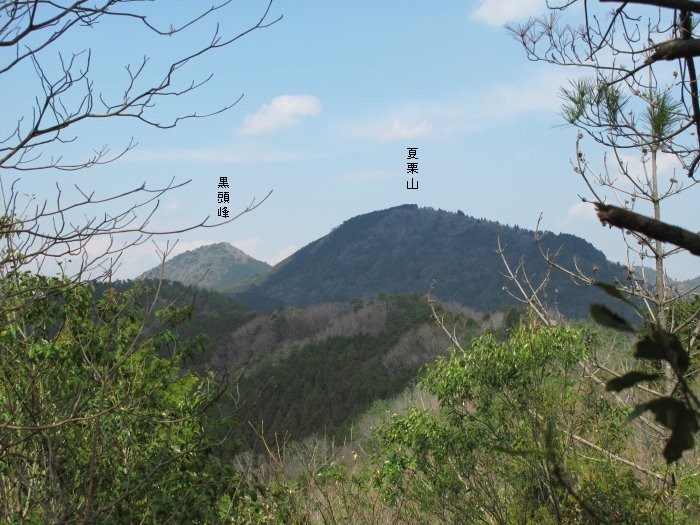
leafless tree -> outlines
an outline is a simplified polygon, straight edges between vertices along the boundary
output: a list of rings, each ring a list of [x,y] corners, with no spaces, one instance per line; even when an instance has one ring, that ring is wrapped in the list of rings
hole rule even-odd
[[[529,59],[564,66],[576,66],[578,71],[587,71],[590,75],[573,80],[561,92],[564,103],[562,114],[566,121],[579,129],[572,169],[584,182],[590,194],[579,198],[610,210],[613,204],[631,214],[635,209],[650,214],[649,219],[660,225],[662,221],[662,204],[698,183],[695,173],[700,157],[700,112],[694,58],[700,55],[700,46],[693,33],[692,13],[699,11],[697,3],[672,0],[618,2],[614,9],[606,11],[597,3],[575,0],[549,3],[549,14],[519,25],[511,24],[506,28],[522,45]],[[675,289],[667,277],[665,264],[668,258],[689,247],[666,235],[653,237],[635,227],[634,223],[617,223],[628,248],[629,278],[616,283],[621,290],[640,299],[646,304],[645,313],[661,328],[675,331],[671,309],[676,300],[694,291]],[[602,168],[597,168],[583,151],[583,140],[586,135],[608,150]],[[568,271],[585,284],[595,281],[595,274],[577,269]],[[662,160],[676,166],[674,173],[664,180],[659,165]],[[648,260],[653,260],[655,273],[653,280],[638,270]]]
[[[596,3],[585,0],[548,1],[549,13],[521,24],[509,24],[506,29],[521,43],[529,60],[571,67],[572,72],[588,74],[574,79],[562,91],[564,120],[579,129],[572,168],[586,185],[587,195],[579,196],[583,202],[592,202],[603,225],[619,227],[628,250],[628,275],[605,288],[620,299],[637,298],[638,311],[657,335],[682,334],[683,350],[668,351],[658,363],[665,362],[664,387],[658,391],[634,381],[626,383],[627,398],[611,392],[622,407],[636,401],[643,414],[646,400],[684,399],[689,428],[694,428],[698,408],[697,399],[684,375],[686,367],[673,362],[672,354],[696,356],[700,322],[700,311],[687,308],[679,301],[697,295],[697,290],[678,289],[666,276],[666,261],[683,250],[700,255],[700,235],[662,221],[662,213],[677,195],[697,185],[700,160],[700,101],[694,60],[700,52],[693,15],[700,12],[699,2],[683,0],[602,0]],[[523,278],[518,269],[512,270],[503,256],[517,295],[530,305],[545,325],[553,322],[538,298],[541,290]],[[611,377],[625,382],[622,371],[595,359],[580,363],[586,376],[616,393]],[[649,435],[660,441],[674,435],[692,435],[693,430],[684,433],[657,414],[656,423],[641,417],[636,422],[644,424],[640,436]],[[597,282],[596,269],[568,268],[543,250],[545,259],[583,285]],[[588,158],[583,143],[586,137],[596,142],[592,152],[605,151],[601,168]],[[654,278],[645,275],[644,264],[648,259],[654,262]],[[676,167],[663,178],[662,162]],[[612,326],[617,321],[614,314],[605,313]],[[605,10],[609,2],[615,8]]]
[[[157,66],[161,71],[151,74],[150,57],[144,56],[139,64],[124,64],[124,81],[121,89],[109,88],[111,96],[100,89],[98,82],[92,75],[92,53],[90,48],[66,52],[61,47],[68,37],[84,34],[86,28],[94,29],[105,23],[127,23],[119,29],[128,29],[134,36],[140,30],[153,37],[167,39],[170,45],[178,45],[177,37],[191,27],[224,13],[233,0],[224,0],[205,8],[198,2],[199,13],[177,25],[167,22],[153,22],[152,17],[162,18],[163,11],[173,14],[163,3],[146,0],[60,0],[10,0],[0,3],[0,75],[8,76],[18,72],[25,63],[31,64],[42,90],[34,95],[33,107],[23,115],[0,134],[0,168],[22,171],[42,169],[78,170],[115,160],[135,146],[133,141],[116,153],[110,153],[110,145],[104,145],[80,161],[66,161],[61,154],[47,157],[46,146],[74,142],[78,137],[66,135],[80,122],[115,117],[128,117],[157,128],[171,128],[186,119],[207,117],[228,110],[241,99],[242,95],[223,107],[213,108],[207,113],[182,113],[165,120],[156,113],[157,104],[167,98],[179,97],[194,91],[210,81],[213,73],[202,79],[181,79],[182,68],[214,51],[231,45],[249,33],[276,23],[281,17],[269,19],[272,0],[267,3],[260,19],[246,30],[234,35],[221,35],[218,22],[210,39],[184,53],[169,64]]]
[[[187,393],[192,401],[201,395],[203,404],[181,414],[136,412],[136,405],[148,404],[150,387],[143,374],[146,361],[158,358],[150,349],[163,346],[147,323],[161,303],[158,287],[148,305],[140,309],[134,297],[110,292],[97,301],[82,285],[88,281],[110,280],[124,251],[158,236],[223,225],[258,207],[267,195],[219,222],[206,217],[182,227],[158,228],[153,225],[161,197],[186,185],[189,181],[137,185],[109,195],[77,187],[70,197],[58,183],[53,201],[36,201],[19,190],[21,178],[55,170],[76,171],[118,160],[136,145],[133,139],[113,153],[108,143],[72,161],[66,152],[87,150],[84,124],[125,117],[156,128],[173,128],[185,120],[210,116],[231,109],[241,98],[203,113],[188,110],[168,117],[159,103],[184,97],[211,81],[212,74],[196,80],[182,78],[187,66],[253,32],[271,26],[282,17],[270,18],[272,0],[261,4],[261,16],[244,31],[226,36],[216,23],[209,38],[190,50],[177,39],[192,27],[217,18],[233,5],[232,0],[209,4],[188,1],[185,11],[200,10],[179,23],[162,20],[179,15],[170,2],[142,0],[0,0],[0,77],[6,85],[17,85],[32,77],[36,83],[21,84],[30,94],[31,106],[23,107],[27,93],[17,92],[18,100],[3,100],[4,116],[17,112],[17,120],[5,118],[0,125],[0,332],[3,342],[0,376],[0,515],[11,521],[42,520],[58,523],[103,521],[144,493],[150,498],[164,473],[218,445],[226,438],[199,440],[180,448],[167,439],[161,459],[131,484],[116,488],[112,498],[100,496],[100,480],[115,478],[106,450],[119,452],[126,473],[135,473],[148,455],[135,453],[130,426],[154,429],[149,439],[191,423],[200,430],[205,413],[224,393],[229,385],[226,375],[191,378],[197,387]],[[69,50],[70,42],[80,42],[88,31],[108,37],[101,29],[109,24],[165,41],[182,54],[165,64],[153,64],[147,56],[136,64],[124,66],[124,83],[115,89],[113,79],[101,87],[90,47]],[[175,359],[164,364],[158,387],[162,392],[177,387],[184,376]],[[72,458],[82,458],[87,466],[76,479],[69,465]],[[50,260],[58,262],[58,277],[48,277]],[[120,432],[113,432],[115,422],[126,413]],[[80,296],[78,309],[68,311],[69,303]],[[172,247],[168,244],[160,253],[162,264]],[[115,340],[98,335],[98,331],[116,336]]]
[[[37,91],[31,94],[31,107],[22,107],[23,101],[4,100],[4,106],[20,112],[17,120],[0,123],[0,241],[0,275],[6,277],[24,267],[39,271],[49,258],[65,264],[70,257],[74,265],[61,268],[75,283],[85,279],[111,278],[121,254],[126,248],[146,242],[157,234],[171,234],[228,223],[259,205],[255,199],[244,209],[224,221],[215,221],[208,217],[188,226],[171,230],[154,228],[151,223],[162,196],[187,184],[173,180],[162,186],[142,184],[112,195],[102,195],[76,187],[78,198],[66,198],[61,187],[57,184],[55,201],[36,202],[25,198],[18,189],[19,177],[42,170],[80,170],[117,160],[136,145],[133,137],[123,148],[112,151],[111,144],[104,144],[78,159],[68,160],[65,149],[89,151],[78,131],[82,124],[120,117],[158,128],[173,128],[185,120],[211,116],[232,108],[241,99],[241,95],[222,107],[215,107],[204,113],[182,111],[169,117],[159,110],[159,103],[188,95],[212,80],[213,74],[197,79],[183,77],[185,67],[220,49],[230,46],[251,32],[268,27],[281,19],[271,17],[272,0],[261,5],[261,17],[244,30],[233,34],[223,34],[218,23],[212,25],[210,38],[189,49],[178,40],[190,29],[216,19],[232,8],[232,0],[209,4],[197,3],[195,13],[185,20],[175,22],[177,12],[160,2],[148,0],[0,0],[0,75],[7,82],[19,83],[28,78],[34,78]],[[112,78],[107,84],[94,72],[93,55],[91,48],[69,49],[69,42],[81,41],[77,37],[98,33],[107,37],[102,28],[115,25],[133,35],[140,33],[152,39],[167,41],[170,48],[183,50],[180,55],[167,64],[152,64],[147,55],[136,64],[124,64],[123,85],[115,88]],[[111,214],[103,212],[109,207],[122,210]]]

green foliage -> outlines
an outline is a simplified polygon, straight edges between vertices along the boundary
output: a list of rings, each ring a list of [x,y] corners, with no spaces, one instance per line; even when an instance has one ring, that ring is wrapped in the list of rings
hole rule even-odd
[[[700,339],[694,336],[697,329],[698,317],[700,310],[700,295],[696,295],[692,300],[679,302],[674,307],[674,317],[676,328],[674,332],[677,336],[684,344],[690,358],[689,365],[685,375],[690,385],[697,388],[698,384],[697,378],[700,367]]]
[[[252,420],[265,422],[265,428],[271,433],[288,433],[297,439],[316,432],[324,432],[341,435],[349,430],[350,422],[377,398],[384,398],[401,391],[415,374],[415,369],[404,370],[390,375],[381,363],[381,357],[396,343],[394,337],[361,335],[352,337],[334,337],[319,343],[312,343],[294,352],[285,360],[278,362],[247,378],[242,388],[243,398],[250,398],[262,392],[262,397],[258,400]]]
[[[649,104],[644,115],[649,129],[650,134],[654,143],[661,145],[673,132],[681,121],[679,112],[683,106],[680,103],[673,100],[671,95],[668,91],[658,92],[654,91],[650,96]]]
[[[512,329],[507,340],[499,341],[489,334],[473,340],[469,350],[455,351],[428,367],[421,385],[440,400],[439,412],[412,408],[376,429],[382,448],[376,455],[375,485],[389,505],[403,505],[405,513],[420,523],[590,523],[591,516],[579,504],[580,498],[588,502],[596,513],[612,523],[658,523],[667,520],[666,510],[645,504],[653,499],[653,488],[644,485],[627,466],[612,460],[608,454],[620,454],[626,445],[625,411],[600,396],[600,390],[581,376],[579,362],[591,354],[597,343],[590,329],[567,326],[544,328],[522,325]],[[580,453],[581,440],[597,443],[605,453],[589,448]],[[560,478],[562,471],[554,465],[566,465],[566,479]],[[548,421],[551,440],[547,442]]]
[[[611,126],[616,126],[629,97],[624,96],[621,90],[617,85],[604,82],[598,82],[591,78],[581,78],[570,82],[570,88],[561,88],[560,94],[564,101],[562,115],[567,122],[574,125],[586,120],[590,114],[604,116]]]
[[[287,435],[294,439],[300,439],[315,434],[341,439],[349,434],[353,421],[375,402],[392,397],[414,383],[420,367],[435,355],[424,349],[415,334],[424,329],[433,339],[431,311],[424,297],[417,295],[395,296],[385,295],[375,303],[371,302],[364,306],[365,311],[353,311],[362,319],[366,319],[369,311],[385,311],[385,323],[370,334],[363,330],[354,334],[307,338],[290,346],[290,350],[284,357],[264,362],[248,373],[240,388],[241,400],[252,400],[248,419],[263,426],[267,435]],[[270,325],[276,336],[287,336],[294,318],[291,313],[281,310],[274,315]],[[467,318],[464,314],[447,314],[446,320],[466,333],[475,334],[479,328],[476,322]],[[243,433],[245,438],[252,446],[260,446],[259,440],[252,432]],[[280,339],[278,345],[282,347],[284,340]],[[448,338],[442,337],[446,347]],[[438,345],[440,353],[445,348]]]
[[[564,88],[560,88],[560,96],[565,102],[562,108],[562,113],[565,120],[570,124],[574,124],[584,115],[589,98],[593,88],[591,79],[585,77],[570,82],[571,85],[569,89]]]
[[[59,279],[20,273],[10,275],[2,281],[3,302],[0,317],[0,467],[0,516],[8,522],[41,523],[67,522],[116,523],[161,522],[212,523],[227,504],[238,505],[242,489],[248,486],[237,473],[212,455],[211,427],[224,422],[210,421],[204,413],[223,392],[213,375],[200,376],[180,371],[182,357],[197,351],[201,341],[179,338],[172,329],[191,315],[191,310],[169,308],[159,313],[160,327],[144,333],[144,313],[137,300],[142,291],[138,286],[123,293],[109,288],[97,299],[92,288]]]
[[[157,299],[157,304],[162,310],[177,311],[180,318],[174,319],[169,328],[176,336],[191,340],[198,340],[198,350],[190,355],[182,356],[184,365],[201,372],[233,330],[252,320],[257,315],[232,297],[207,289],[192,288],[175,281],[165,281],[161,282],[146,279],[134,289],[136,283],[131,281],[117,281],[111,285],[115,290],[123,292],[132,291],[137,292],[135,298],[142,309],[148,309],[153,301]],[[155,319],[146,319],[146,331],[158,330],[162,323]],[[108,286],[98,285],[95,292],[97,296],[106,293]]]
[[[679,335],[658,327],[646,328],[634,331],[624,319],[610,311],[600,316],[601,305],[591,305],[592,316],[600,323],[619,330],[636,332],[640,336],[634,346],[634,357],[661,365],[666,362],[678,380],[671,393],[636,405],[629,419],[637,417],[648,411],[654,415],[656,421],[671,431],[663,451],[664,457],[667,463],[678,461],[685,451],[692,449],[695,445],[694,436],[700,428],[700,404],[690,385],[688,373],[691,361],[689,349],[683,344]],[[659,374],[640,371],[632,371],[622,376],[611,379],[607,382],[606,389],[617,392],[631,388],[640,383],[656,380],[660,378]],[[692,309],[686,305],[679,313],[692,319],[694,315]],[[696,299],[692,304],[697,307],[700,303]],[[598,315],[593,315],[593,311],[599,311]]]

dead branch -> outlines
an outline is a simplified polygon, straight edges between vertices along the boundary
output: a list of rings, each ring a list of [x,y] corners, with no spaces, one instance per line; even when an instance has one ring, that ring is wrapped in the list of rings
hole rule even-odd
[[[122,87],[112,96],[99,91],[91,71],[93,57],[91,48],[74,51],[68,56],[59,55],[60,65],[56,74],[44,64],[44,53],[68,35],[77,38],[76,31],[86,26],[92,27],[106,18],[132,21],[155,37],[171,38],[189,27],[213,16],[233,1],[227,0],[210,6],[183,23],[165,28],[157,26],[133,4],[149,3],[142,0],[103,0],[93,3],[78,1],[65,6],[52,2],[16,1],[0,3],[0,51],[6,50],[4,57],[0,55],[0,75],[12,73],[13,68],[24,61],[31,62],[39,88],[32,107],[26,109],[16,121],[0,134],[0,168],[22,171],[43,169],[78,170],[112,162],[136,146],[133,137],[126,146],[112,154],[108,145],[94,148],[94,153],[77,161],[67,161],[61,156],[44,159],[44,148],[54,143],[75,142],[79,137],[64,134],[83,121],[128,117],[157,128],[173,128],[186,119],[202,118],[228,111],[239,102],[244,95],[239,95],[223,106],[204,112],[186,112],[166,120],[152,116],[159,101],[188,94],[207,84],[213,76],[183,82],[179,80],[183,67],[217,50],[231,45],[252,32],[273,25],[283,17],[268,19],[273,0],[269,0],[260,19],[241,33],[225,36],[217,23],[211,38],[193,50],[186,51],[163,68],[153,81],[144,79],[149,75],[149,59],[146,55],[136,64],[127,64]],[[129,8],[119,9],[122,4],[128,4]]]
[[[671,225],[662,221],[658,221],[640,214],[616,206],[600,203],[595,203],[598,217],[603,225],[609,225],[638,232],[654,239],[672,244],[686,249],[691,253],[700,256],[700,235],[696,234],[677,226]]]
[[[498,247],[497,252],[501,258],[507,273],[506,277],[517,287],[520,296],[517,296],[504,287],[504,290],[512,297],[520,302],[527,304],[530,309],[536,314],[544,326],[551,326],[556,324],[549,314],[544,304],[540,301],[539,292],[544,289],[549,277],[549,273],[547,273],[539,286],[535,290],[526,274],[524,278],[525,283],[523,284],[518,276],[519,272],[524,269],[524,263],[522,259],[515,271],[513,271],[505,256],[505,250],[501,243],[499,236],[497,240]]]
[[[700,2],[689,0],[600,0],[601,3],[609,3],[613,2],[627,4],[637,4],[648,5],[658,7],[685,10],[697,13],[700,13]]]

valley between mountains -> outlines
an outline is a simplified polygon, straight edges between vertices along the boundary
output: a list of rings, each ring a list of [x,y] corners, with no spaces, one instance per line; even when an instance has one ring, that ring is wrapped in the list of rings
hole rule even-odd
[[[565,234],[541,233],[538,248],[533,231],[447,211],[404,205],[351,218],[273,267],[255,259],[227,243],[212,244],[172,257],[162,269],[166,283],[161,293],[169,300],[177,297],[194,303],[193,321],[180,329],[184,335],[206,334],[205,351],[194,359],[191,366],[240,372],[240,410],[271,433],[285,434],[296,440],[316,434],[344,437],[364,412],[414,386],[422,366],[446,352],[452,342],[434,320],[426,298],[429,292],[445,324],[466,340],[489,331],[502,335],[522,317],[525,308],[504,290],[513,288],[497,249],[499,240],[512,269],[519,266],[536,285],[548,275],[548,284],[540,296],[568,319],[586,319],[591,302],[606,302],[620,309],[598,289],[579,285],[560,271],[552,271],[539,250],[556,255],[556,260],[564,266],[577,267],[605,282],[629,278],[629,270],[606,259],[603,253],[581,238]],[[159,276],[162,268],[156,267],[140,276],[148,280]],[[246,437],[252,445],[257,439],[247,431]]]

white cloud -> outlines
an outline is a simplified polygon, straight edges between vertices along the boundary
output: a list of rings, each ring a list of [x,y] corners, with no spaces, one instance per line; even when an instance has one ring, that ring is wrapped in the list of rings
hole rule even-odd
[[[558,111],[562,105],[562,101],[559,95],[560,86],[564,85],[570,77],[562,71],[545,71],[514,82],[497,84],[492,86],[483,94],[481,107],[487,112],[493,115],[506,115],[531,111]]]
[[[230,241],[233,246],[241,250],[252,257],[261,260],[256,254],[260,252],[266,243],[262,238],[252,237],[248,238]]]
[[[256,113],[246,116],[240,131],[245,135],[252,135],[272,132],[282,128],[291,127],[307,117],[318,115],[321,111],[321,105],[319,99],[310,95],[283,95],[273,98],[270,103],[265,105]]]
[[[381,115],[358,119],[346,125],[347,132],[355,137],[366,138],[379,142],[388,142],[415,139],[445,135],[452,127],[444,120],[455,117],[454,108],[447,108],[445,102],[437,103],[427,101],[400,105]]]
[[[494,26],[499,26],[514,20],[532,16],[540,13],[546,6],[544,0],[481,0],[471,14],[472,19]]]
[[[578,202],[570,207],[567,211],[564,221],[564,225],[571,225],[579,223],[583,221],[598,223],[596,212],[593,203],[589,202]]]
[[[76,245],[74,253],[65,255],[59,259],[46,258],[40,272],[46,275],[54,275],[58,273],[64,273],[71,276],[84,271],[83,278],[96,278],[100,276],[109,268],[112,272],[112,278],[121,279],[133,278],[159,263],[155,248],[152,243],[129,246],[135,239],[133,237],[121,236],[111,239],[107,236],[97,236],[89,239],[79,251]]]
[[[275,254],[268,262],[268,264],[273,265],[277,264],[291,255],[299,249],[296,245],[287,245]]]
[[[536,112],[548,112],[554,116],[561,106],[559,95],[559,87],[567,82],[570,72],[554,71],[541,69],[533,74],[515,76],[513,82],[493,84],[475,92],[467,93],[460,97],[450,100],[426,100],[400,104],[390,109],[384,114],[368,116],[346,124],[346,132],[357,137],[370,139],[379,142],[385,142],[426,138],[448,139],[467,132],[473,132],[498,125],[503,119],[516,118],[525,113]]]
[[[400,118],[394,118],[391,122],[379,135],[379,139],[384,142],[425,137],[429,136],[433,129],[431,124],[424,120],[416,123],[410,123]]]

